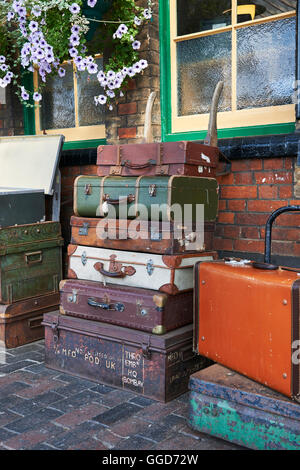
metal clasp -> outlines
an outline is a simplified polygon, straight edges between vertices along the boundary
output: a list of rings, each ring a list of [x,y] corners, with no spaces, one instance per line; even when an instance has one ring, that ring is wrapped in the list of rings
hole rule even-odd
[[[77,292],[74,288],[74,290],[72,290],[72,294],[68,296],[68,302],[71,303],[77,303]]]
[[[92,185],[90,184],[86,184],[85,187],[84,191],[86,195],[91,195],[92,191]]]
[[[85,250],[82,254],[81,259],[82,265],[85,266],[87,262],[87,258]]]
[[[79,229],[78,234],[81,236],[87,236],[88,234],[89,227],[89,223],[83,223],[83,226]]]
[[[58,322],[53,322],[51,326],[51,327],[53,334],[53,339],[54,343],[57,343],[59,338]]]
[[[152,275],[154,270],[153,261],[151,258],[148,262],[146,267],[148,275],[150,276]]]
[[[150,336],[148,337],[148,341],[146,345],[143,341],[142,346],[142,353],[144,358],[149,359],[151,358],[150,343]]]
[[[150,197],[156,197],[156,191],[157,187],[156,184],[150,184],[148,190]]]

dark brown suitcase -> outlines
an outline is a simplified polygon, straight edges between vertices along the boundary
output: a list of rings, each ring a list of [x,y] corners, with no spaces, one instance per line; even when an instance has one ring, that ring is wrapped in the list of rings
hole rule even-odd
[[[99,383],[103,383],[149,397],[162,402],[167,402],[188,391],[189,376],[199,370],[210,365],[211,361],[196,355],[192,352],[192,345],[193,325],[191,324],[160,336],[150,334],[117,326],[52,313],[44,315],[45,337],[45,365],[51,369],[85,378]]]
[[[144,175],[151,176],[155,175],[160,176],[182,175],[191,176],[215,177],[219,158],[219,148],[194,142],[183,141],[179,142],[154,143],[136,144],[112,145],[98,146],[97,153],[98,176],[135,176]]]
[[[160,335],[193,322],[193,292],[187,292],[174,296],[161,293],[154,290],[130,287],[117,286],[112,284],[103,285],[102,283],[69,279],[60,282],[60,313],[67,315],[127,327]]]
[[[123,250],[173,255],[190,252],[209,251],[213,249],[213,244],[215,228],[215,222],[204,222],[204,235],[196,232],[196,225],[176,227],[173,222],[161,222],[139,221],[111,219],[88,218],[72,216],[71,219],[71,243],[80,245],[114,249],[120,249],[120,242]]]
[[[0,304],[0,347],[7,348],[5,349],[14,348],[35,341],[39,340],[44,338],[44,329],[42,325],[43,314],[47,312],[58,311],[59,307],[59,292],[37,297],[7,305]]]

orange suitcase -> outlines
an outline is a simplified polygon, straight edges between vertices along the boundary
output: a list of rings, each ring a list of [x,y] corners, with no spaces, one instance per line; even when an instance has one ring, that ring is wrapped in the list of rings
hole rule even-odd
[[[199,263],[195,265],[194,314],[194,348],[196,352],[300,402],[300,274],[291,268],[278,267],[271,264],[229,260]],[[276,217],[272,214],[266,228],[266,250],[265,261],[270,261],[271,224]],[[281,208],[280,213],[285,211]]]

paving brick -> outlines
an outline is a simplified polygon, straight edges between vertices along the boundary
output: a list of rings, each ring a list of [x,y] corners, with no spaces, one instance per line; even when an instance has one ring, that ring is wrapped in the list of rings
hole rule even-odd
[[[151,405],[155,403],[155,401],[149,398],[141,396],[139,396],[132,398],[130,401],[130,403],[133,403],[142,407],[150,406]]]
[[[30,450],[37,450],[44,451],[42,450],[52,451],[57,449],[53,447],[55,446],[51,446],[45,443],[41,443],[31,448]]]
[[[59,410],[65,413],[71,411],[75,408],[75,409],[90,403],[95,403],[99,405],[103,404],[102,402],[103,396],[93,391],[88,390],[64,399],[60,401],[56,402],[54,408]]]
[[[114,407],[95,417],[93,420],[106,425],[110,425],[124,419],[126,419],[131,415],[140,410],[141,408],[129,402],[125,402]]]
[[[90,439],[84,440],[76,444],[69,446],[67,450],[107,450],[107,447],[100,442],[92,438]]]
[[[17,414],[10,411],[0,411],[0,427],[2,426],[6,426],[15,421],[20,419],[20,415]]]
[[[169,414],[173,412],[173,413],[177,414],[176,412],[182,408],[182,404],[175,401],[166,404],[157,402],[141,410],[135,416],[139,418],[153,423],[158,421],[162,419]]]
[[[55,377],[53,376],[57,375],[57,372],[51,369],[46,368],[43,364],[34,364],[27,367],[26,366],[26,371],[32,372],[36,374],[39,374],[40,377],[46,377],[50,376]],[[0,371],[1,373],[1,369]]]
[[[35,367],[36,365],[37,364],[32,361],[28,360],[24,360],[22,361],[18,361],[11,364],[5,365],[0,367],[0,373],[4,374],[8,374],[17,370],[27,368],[25,367],[32,366],[34,363]]]
[[[23,418],[14,421],[14,422],[7,425],[6,426],[9,430],[22,433],[39,428],[43,424],[48,423],[48,422],[57,418],[63,413],[54,409],[48,408],[44,408]]]
[[[82,386],[85,388],[90,388],[95,387],[95,382],[90,381],[86,379],[79,378],[68,374],[62,373],[58,374],[60,375],[55,376],[55,379],[59,381],[65,382],[67,384],[77,384]]]
[[[154,442],[158,443],[164,440],[173,436],[175,436],[174,431],[172,431],[169,427],[156,423],[152,424],[150,424],[146,430],[142,433],[137,433],[142,437],[148,439]]]
[[[53,379],[48,378],[46,379],[42,379],[41,381],[37,381],[29,388],[18,391],[18,396],[25,398],[33,398],[47,392],[51,390],[60,388],[62,385],[62,383]]]
[[[102,401],[103,404],[110,407],[115,406],[130,400],[134,398],[135,394],[129,391],[127,391],[115,389],[115,390],[103,396]]]
[[[63,415],[55,420],[55,422],[67,428],[73,428],[78,425],[84,422],[89,420],[98,415],[98,414],[107,410],[108,409],[97,404],[92,403],[92,404],[87,405],[80,408],[72,411]]]
[[[182,429],[186,426],[187,420],[187,419],[181,416],[178,416],[174,414],[170,414],[166,416],[160,421],[160,425],[169,427],[171,429],[178,431]]]
[[[42,363],[44,360],[44,356],[41,352],[32,351],[32,352],[19,355],[5,355],[5,364],[11,364],[24,360],[30,360],[34,363]]]
[[[5,429],[6,428],[0,428],[0,442],[4,442],[9,439],[16,436],[16,433],[10,431]]]
[[[116,390],[114,387],[112,387],[102,384],[97,384],[97,385],[90,388],[90,390],[94,391],[101,394],[106,395],[106,394]]]
[[[31,386],[23,382],[13,382],[11,383],[0,387],[0,399],[6,396],[9,396],[15,393],[17,393],[27,388],[31,388],[29,387]]]
[[[3,398],[0,401],[0,410],[3,411],[7,411],[5,410],[12,411],[13,408],[22,404],[28,400],[15,395],[10,395]]]
[[[33,431],[29,431],[25,433],[15,435],[8,440],[6,440],[5,445],[10,448],[14,450],[27,450],[33,447],[42,442],[44,442],[48,435],[46,431],[34,430]]]
[[[54,439],[45,441],[49,445],[53,446],[58,449],[63,450],[67,449],[72,446],[76,445],[82,442],[83,438],[87,439],[88,437],[93,438],[94,434],[99,430],[103,428],[103,426],[93,421],[87,421],[74,429],[69,431],[64,432]]]
[[[94,433],[93,437],[108,449],[113,449],[115,446],[120,440],[120,436],[111,431],[108,427],[101,429]]]
[[[75,383],[60,385],[57,389],[57,391],[67,398],[73,396],[86,390],[87,390],[87,388],[85,384],[81,384],[76,382]]]
[[[143,438],[139,436],[134,436],[130,438],[125,440],[119,441],[114,448],[116,450],[147,450],[152,449],[155,447],[155,443],[149,440]]]
[[[121,422],[117,422],[111,426],[110,427],[111,432],[121,437],[127,437],[138,434],[143,434],[143,431],[146,431],[151,425],[151,423],[145,421],[140,419],[137,419],[133,416],[132,416],[126,420]]]

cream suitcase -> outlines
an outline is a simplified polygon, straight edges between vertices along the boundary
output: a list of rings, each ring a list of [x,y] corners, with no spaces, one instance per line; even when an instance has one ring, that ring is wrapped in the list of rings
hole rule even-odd
[[[69,245],[68,249],[69,261],[69,265],[68,278],[92,281],[106,282],[119,285],[144,288],[156,290],[173,295],[193,289],[193,274],[194,266],[197,262],[206,261],[211,261],[217,257],[216,252],[208,252],[174,255],[163,255],[137,252],[133,252],[75,245]]]

